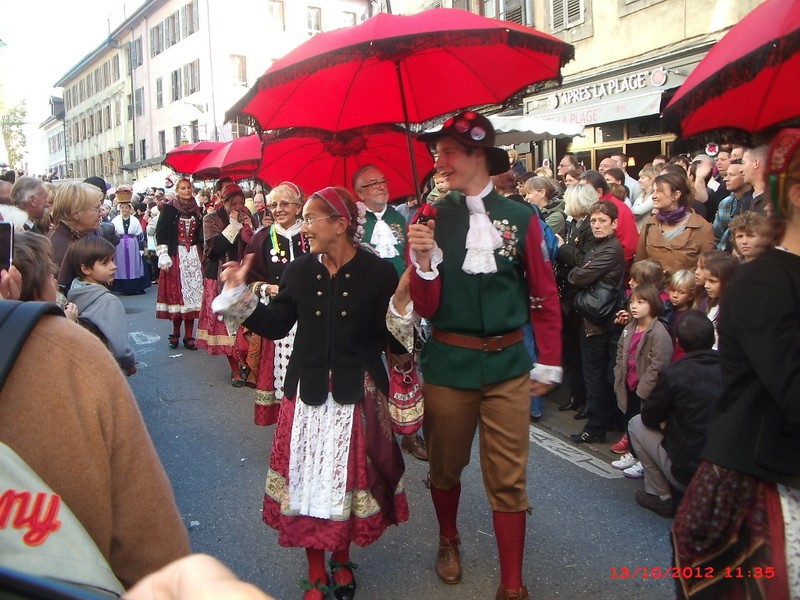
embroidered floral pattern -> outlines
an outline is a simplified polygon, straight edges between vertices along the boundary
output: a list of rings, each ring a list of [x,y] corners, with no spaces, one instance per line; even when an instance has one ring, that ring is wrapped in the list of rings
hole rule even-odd
[[[506,219],[501,220],[493,220],[494,227],[500,232],[502,240],[502,245],[497,251],[497,255],[505,257],[511,262],[518,256],[518,243],[519,241],[517,225],[512,224]]]

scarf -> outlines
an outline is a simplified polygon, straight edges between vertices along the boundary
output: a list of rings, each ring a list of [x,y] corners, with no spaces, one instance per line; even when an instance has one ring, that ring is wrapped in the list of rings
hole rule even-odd
[[[684,219],[686,215],[687,209],[684,205],[671,211],[657,211],[656,216],[657,220],[662,223],[666,223],[669,225],[674,225]]]
[[[186,200],[182,200],[176,196],[170,203],[173,207],[175,207],[182,216],[187,218],[193,216],[200,218],[200,213],[199,208],[194,198]]]
[[[469,218],[470,226],[466,238],[465,246],[467,251],[461,268],[467,274],[494,273],[498,270],[493,251],[502,245],[502,238],[500,233],[492,224],[487,214],[483,200],[493,189],[493,185],[490,181],[484,189],[476,196],[466,196],[466,205],[470,213]]]
[[[387,208],[380,212],[369,211],[375,216],[376,222],[371,236],[370,243],[375,249],[381,258],[388,259],[398,256],[398,252],[396,248],[397,240],[389,225],[383,219]]]
[[[275,251],[282,253],[279,246],[276,234],[280,235],[288,240],[289,244],[289,261],[293,261],[295,257],[294,254],[294,247],[292,243],[292,238],[299,233],[302,225],[302,221],[296,221],[293,225],[286,229],[276,222],[271,226],[271,241]]]

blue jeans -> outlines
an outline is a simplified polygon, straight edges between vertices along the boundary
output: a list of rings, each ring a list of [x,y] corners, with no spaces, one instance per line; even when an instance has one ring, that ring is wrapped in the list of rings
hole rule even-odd
[[[527,322],[523,327],[524,336],[523,340],[532,361],[535,363],[536,359],[536,354],[532,326],[530,322]],[[543,397],[539,396],[535,396],[530,398],[530,415],[537,418],[542,416],[543,406]]]

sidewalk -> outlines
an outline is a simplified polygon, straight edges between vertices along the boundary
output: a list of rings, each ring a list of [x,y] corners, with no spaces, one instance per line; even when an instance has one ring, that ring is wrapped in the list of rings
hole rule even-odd
[[[576,444],[569,439],[570,434],[580,432],[587,420],[574,420],[575,411],[559,411],[558,406],[569,400],[569,384],[566,383],[544,398],[543,407],[543,416],[535,425],[558,436],[567,442],[596,456],[610,465],[611,462],[620,458],[620,456],[611,452],[610,447],[618,441],[623,434],[620,432],[609,432],[604,443]]]

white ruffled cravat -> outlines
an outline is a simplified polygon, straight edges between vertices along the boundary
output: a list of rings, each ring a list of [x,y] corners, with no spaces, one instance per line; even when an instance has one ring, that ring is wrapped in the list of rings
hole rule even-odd
[[[398,256],[398,252],[396,248],[397,239],[390,227],[383,219],[386,209],[380,212],[369,211],[376,217],[376,221],[369,244],[373,246],[381,258],[388,259]]]
[[[502,238],[500,233],[492,224],[486,212],[483,198],[493,190],[493,185],[490,181],[478,196],[466,196],[466,204],[469,211],[470,226],[466,238],[466,253],[462,268],[464,272],[469,274],[490,273],[495,273],[497,268],[493,250],[502,246]]]

